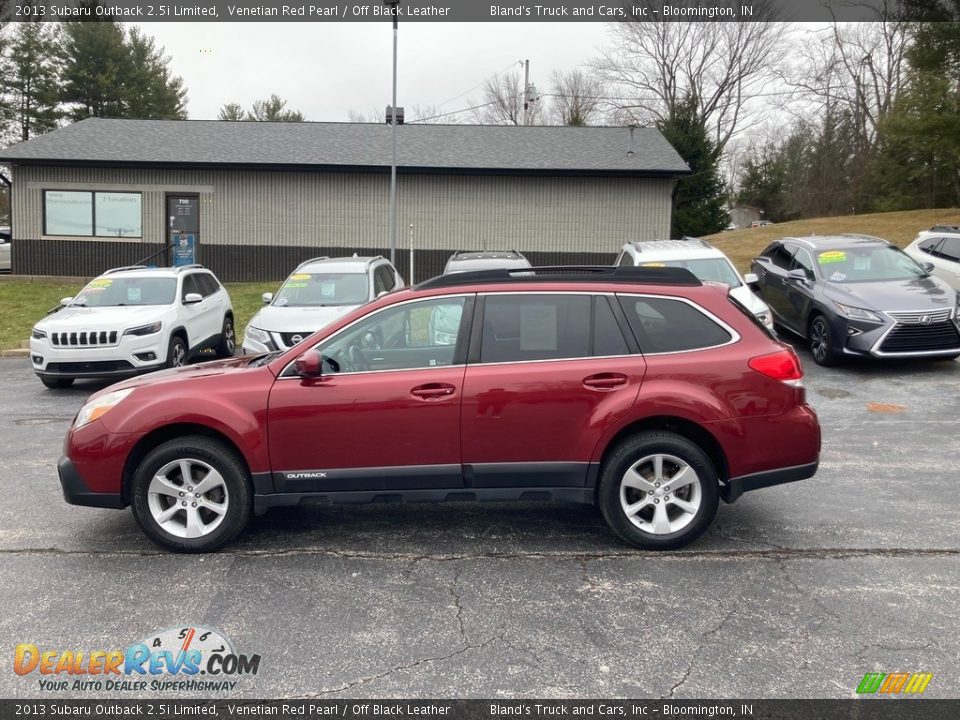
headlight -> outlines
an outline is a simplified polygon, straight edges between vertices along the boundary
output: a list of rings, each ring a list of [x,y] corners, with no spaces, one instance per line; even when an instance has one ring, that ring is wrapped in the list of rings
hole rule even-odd
[[[47,333],[34,327],[31,334],[33,339],[43,339],[47,337]]]
[[[129,388],[111,392],[88,402],[81,408],[74,422],[74,427],[79,428],[103,416],[130,394],[133,389]]]
[[[245,331],[245,336],[260,343],[266,343],[270,342],[270,337],[268,332],[248,325]]]
[[[851,319],[863,320],[871,322],[882,323],[883,319],[877,314],[869,310],[861,308],[848,306],[835,302],[834,303],[841,311],[845,316]]]
[[[123,335],[140,336],[144,336],[154,334],[160,331],[162,327],[162,323],[158,321],[154,323],[128,329],[124,331]]]

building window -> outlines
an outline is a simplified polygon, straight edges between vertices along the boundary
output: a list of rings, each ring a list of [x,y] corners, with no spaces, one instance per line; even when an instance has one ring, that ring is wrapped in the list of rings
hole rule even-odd
[[[142,237],[142,195],[138,193],[47,190],[44,194],[45,235],[113,237]]]

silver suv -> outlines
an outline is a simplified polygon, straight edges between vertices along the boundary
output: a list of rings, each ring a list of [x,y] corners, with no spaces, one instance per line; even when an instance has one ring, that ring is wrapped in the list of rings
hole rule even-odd
[[[350,311],[390,291],[404,287],[404,281],[392,264],[381,256],[365,257],[356,256],[331,258],[325,256],[304,261],[289,276],[276,294],[264,292],[263,299],[265,306],[250,321],[244,332],[242,346],[244,354],[258,354],[288,349]]]
[[[485,251],[457,251],[448,259],[443,274],[447,275],[460,272],[499,269],[517,270],[531,267],[530,261],[517,250],[499,251]]]

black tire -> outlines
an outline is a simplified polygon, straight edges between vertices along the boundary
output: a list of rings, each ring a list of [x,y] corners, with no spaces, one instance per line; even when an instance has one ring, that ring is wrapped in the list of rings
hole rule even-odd
[[[74,382],[75,378],[62,378],[56,377],[40,376],[40,380],[44,386],[50,389],[65,389],[71,387]]]
[[[807,337],[809,350],[815,363],[824,367],[836,366],[842,358],[834,345],[830,324],[822,314],[816,314],[810,320]]]
[[[215,349],[216,354],[218,358],[229,358],[234,356],[236,348],[236,336],[233,318],[228,314],[224,319],[218,344]]]
[[[236,538],[246,527],[252,512],[252,485],[244,464],[233,450],[220,442],[200,436],[185,436],[164,443],[149,453],[138,466],[132,478],[131,491],[131,506],[135,518],[146,535],[159,546],[177,552],[208,552],[219,548]],[[151,512],[149,488],[154,477],[167,465],[184,459],[207,464],[223,477],[224,492],[217,497],[203,499],[226,503],[226,510],[218,524],[207,534],[196,537],[182,537],[163,528]],[[186,494],[185,499],[157,497],[157,502],[169,503],[167,510],[178,503],[189,502],[196,507]],[[174,522],[187,526],[187,505],[182,505],[184,509],[174,514]],[[201,507],[196,513],[204,512],[206,521],[213,523],[217,515]],[[198,472],[194,481],[203,479]]]
[[[668,550],[682,547],[696,539],[708,528],[716,513],[719,499],[719,490],[717,472],[708,456],[695,444],[683,436],[668,431],[649,431],[627,438],[618,444],[605,462],[601,473],[598,494],[598,501],[603,517],[613,532],[626,543],[646,550]],[[621,503],[621,482],[628,470],[646,458],[659,454],[671,456],[683,461],[696,473],[696,481],[683,489],[690,488],[686,493],[686,500],[692,499],[693,485],[698,485],[699,506],[686,525],[673,532],[655,533],[643,529],[630,519]],[[643,493],[628,487],[624,492],[627,503],[632,503],[630,493],[637,493],[642,500]],[[643,514],[648,507],[652,516],[655,506],[648,505],[634,517],[644,520]],[[664,498],[663,512],[668,512],[669,493]],[[671,512],[683,513],[675,505]],[[664,484],[663,488],[669,490],[669,485]],[[673,521],[681,515],[675,515]]]
[[[183,339],[178,335],[173,335],[170,340],[166,363],[166,368],[172,368],[186,366],[189,359],[187,346]]]

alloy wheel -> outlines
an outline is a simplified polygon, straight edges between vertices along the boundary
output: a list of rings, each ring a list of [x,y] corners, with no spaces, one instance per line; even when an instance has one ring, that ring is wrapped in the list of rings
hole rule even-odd
[[[166,463],[155,474],[148,486],[147,495],[148,506],[152,517],[159,527],[171,535],[182,538],[195,538],[209,535],[221,524],[228,510],[229,496],[224,478],[217,470],[204,461],[193,458],[185,458]]]
[[[827,357],[829,345],[828,331],[823,321],[817,318],[811,326],[810,337],[810,347],[811,353],[817,362],[821,362]]]
[[[620,488],[620,502],[622,510],[631,523],[645,532],[657,535],[664,535],[680,531],[692,522],[700,508],[702,495],[700,480],[694,469],[686,462],[677,456],[658,453],[644,457],[630,467],[622,476]]]

